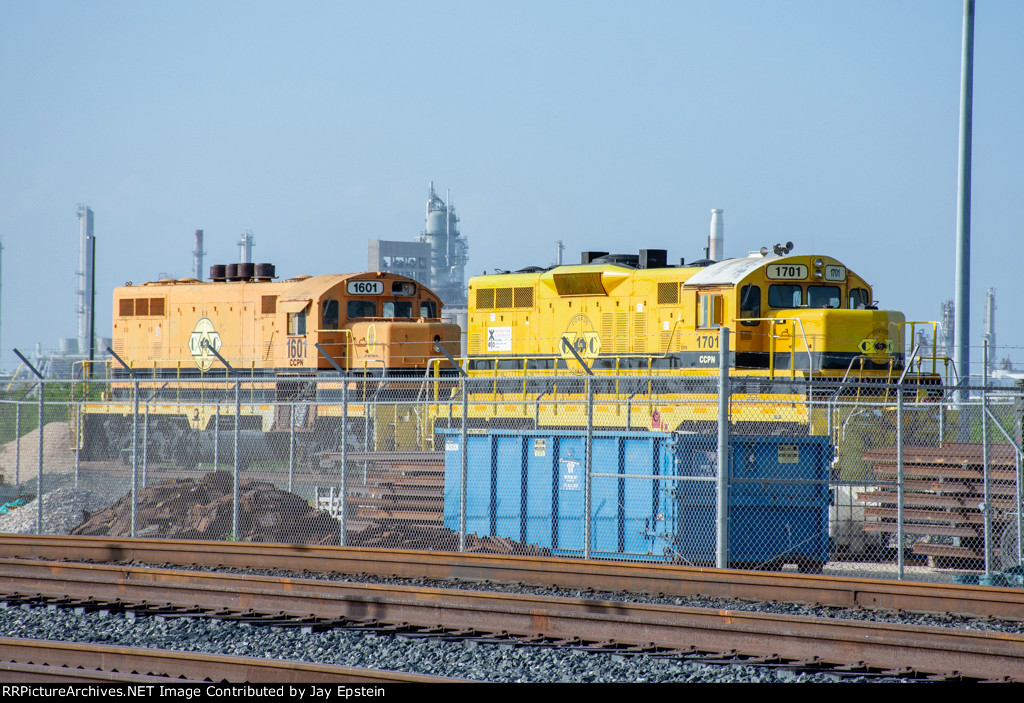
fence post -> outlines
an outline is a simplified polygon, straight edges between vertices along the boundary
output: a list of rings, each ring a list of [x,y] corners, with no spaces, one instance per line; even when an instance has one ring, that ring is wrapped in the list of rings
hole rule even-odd
[[[938,429],[939,437],[938,435],[939,447],[944,446],[945,422],[945,408],[946,400],[945,389],[943,389],[943,395],[940,397],[938,407]]]
[[[295,405],[293,401],[289,407],[289,432],[288,477],[288,491],[293,493],[294,458],[295,436]]]
[[[110,346],[107,346],[107,352],[120,363],[132,379],[133,397],[132,430],[132,476],[130,536],[134,538],[137,534],[138,471],[138,453],[137,449],[138,437],[139,395],[140,390],[138,377],[133,368],[117,355]],[[15,350],[20,357],[22,355]]]
[[[467,498],[466,494],[467,488],[468,464],[468,432],[467,428],[468,422],[468,378],[464,377],[461,379],[462,385],[462,410],[460,458],[461,462],[460,491],[460,516],[459,539],[459,552],[465,552],[466,546],[467,512]]]
[[[74,425],[75,427],[74,439],[75,455],[75,471],[74,487],[78,490],[80,479],[80,449],[84,439],[84,432],[82,426],[82,407],[83,403],[80,400],[75,409],[76,416]]]
[[[236,541],[240,540],[239,529],[239,518],[240,508],[239,503],[240,461],[240,379],[236,377],[235,384],[235,408],[234,431],[233,504],[232,527],[232,539]]]
[[[44,389],[45,387],[43,378],[40,375],[39,386],[39,412],[38,435],[38,465],[37,488],[37,534],[42,534],[43,514],[43,467],[44,459],[43,455],[44,439]]]
[[[347,517],[347,442],[348,408],[347,398],[348,394],[348,383],[343,377],[342,392],[342,423],[341,446],[341,480],[340,533],[339,542],[340,546],[346,546]]]
[[[905,567],[904,560],[904,474],[903,429],[903,399],[902,388],[897,384],[896,394],[897,406],[896,424],[897,464],[897,531],[896,535],[897,547],[897,576],[899,580],[903,580]]]
[[[584,513],[584,559],[590,559],[592,542],[591,525],[592,516],[591,511],[591,476],[592,472],[593,434],[594,392],[592,378],[586,378],[587,396],[587,424],[585,450]]]
[[[137,513],[138,491],[138,430],[139,402],[139,393],[140,391],[138,378],[133,373],[133,404],[132,427],[132,499],[130,537],[137,537]]]
[[[21,436],[20,429],[21,407],[21,402],[24,398],[24,395],[18,402],[16,407],[15,448],[15,483],[20,485],[20,440]]]
[[[145,414],[143,428],[142,459],[142,469],[141,484],[144,489],[147,484],[148,454],[148,437],[149,415],[149,403],[148,400],[145,406]]]
[[[721,327],[719,335],[719,391],[718,414],[718,444],[717,511],[716,532],[717,536],[716,553],[716,568],[728,568],[729,560],[729,458],[729,400],[730,390],[729,367],[729,328]]]
[[[218,399],[215,409],[214,428],[215,431],[214,436],[213,469],[215,471],[219,470],[219,455],[220,413],[220,403]]]
[[[1016,564],[1021,565],[1024,561],[1022,557],[1022,550],[1024,550],[1024,539],[1022,539],[1022,514],[1024,506],[1022,499],[1024,485],[1022,485],[1022,468],[1024,468],[1024,462],[1019,452],[1015,452],[1015,480],[1014,507],[1016,534]],[[1021,412],[1024,407],[1021,395],[1024,391],[1024,385],[1021,381],[1017,381],[1017,395],[1014,402],[1016,439],[1019,446],[1024,440],[1024,417]]]
[[[981,391],[981,406],[982,422],[981,426],[982,438],[983,490],[984,563],[986,577],[991,573],[992,550],[991,491],[988,449],[987,396],[989,343],[987,338],[984,342],[983,357],[983,381]]]

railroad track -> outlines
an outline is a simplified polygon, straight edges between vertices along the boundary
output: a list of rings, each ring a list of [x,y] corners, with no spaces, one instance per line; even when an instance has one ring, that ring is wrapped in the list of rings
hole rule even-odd
[[[459,680],[440,677],[301,662],[199,653],[11,638],[0,638],[0,682],[35,683],[84,683],[113,682],[180,687],[187,684],[256,682],[279,684],[304,684],[319,683],[342,684],[455,683]]]
[[[270,544],[160,540],[99,537],[0,535],[0,556],[110,563],[134,563],[317,573],[366,574],[371,576],[504,583],[594,591],[713,597],[814,604],[844,608],[864,608],[1024,620],[1024,589],[855,578],[842,578],[805,574],[712,569],[660,564],[646,564],[537,557]]]
[[[364,623],[445,632],[498,633],[525,641],[569,641],[606,650],[633,647],[755,658],[762,661],[816,663],[840,668],[913,671],[937,676],[989,680],[1024,680],[1024,635],[811,617],[606,600],[318,580],[135,567],[123,565],[61,563],[6,558],[0,561],[0,591],[15,597],[62,599],[65,605],[113,603],[122,608],[152,608],[154,603],[171,612],[228,617],[273,617],[276,624],[286,620],[313,628]]]

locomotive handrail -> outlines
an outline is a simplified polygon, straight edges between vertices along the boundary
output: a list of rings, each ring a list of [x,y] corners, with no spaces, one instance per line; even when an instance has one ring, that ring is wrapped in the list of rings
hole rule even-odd
[[[777,324],[785,322],[798,322],[808,359],[808,366],[807,368],[809,383],[812,383],[813,375],[813,359],[801,318],[797,317],[767,317],[763,318],[742,318],[746,322],[756,322],[767,321]],[[775,335],[769,334],[770,343],[769,358],[769,369],[771,378],[775,378],[774,354],[775,356]],[[790,379],[795,378],[795,361],[796,351],[791,349],[790,358]]]
[[[664,353],[659,357],[649,357],[652,358],[668,358],[671,348],[672,341],[676,335],[676,330],[682,327],[683,320],[680,319],[675,321],[666,344]]]
[[[120,357],[111,347],[107,347],[107,352],[123,366],[127,370],[129,374],[133,379],[137,378],[136,374],[133,368]]]
[[[351,369],[350,364],[352,354],[349,349],[350,345],[354,344],[352,330],[348,329],[318,329],[312,330],[318,334],[322,333],[341,334],[345,338],[340,342],[328,342],[328,345],[333,346],[341,344],[343,352],[345,369],[340,371],[344,376]],[[332,357],[323,351],[325,357],[337,370],[338,366],[334,362]],[[321,347],[318,341],[314,346]]]
[[[904,369],[897,383],[898,385],[902,385],[906,376],[912,365],[920,349],[920,345],[915,345],[908,360],[904,364]]]
[[[213,346],[207,339],[203,339],[200,345],[201,347],[210,351],[224,365],[226,369],[231,375],[238,376],[240,375],[224,358]]]
[[[828,423],[828,433],[831,437],[832,429],[832,421],[834,410],[834,405],[837,400],[840,393],[848,380],[853,364],[860,359],[862,369],[864,360],[868,358],[865,354],[860,354],[855,356],[851,359],[845,374],[834,392],[827,402],[827,409],[828,413],[827,417]]]
[[[315,347],[329,362],[342,376],[346,375],[345,371],[335,360],[324,348],[320,343],[315,343]]]
[[[932,328],[932,337],[931,348],[932,374],[937,374],[938,358],[946,358],[937,356],[938,326],[939,322],[933,321],[905,321],[901,323],[890,323],[890,327],[895,325],[904,328],[910,326],[910,339],[916,339],[916,325],[930,325]],[[902,334],[903,340],[907,339],[906,334]],[[911,362],[905,362],[905,367],[909,366]],[[904,332],[901,328],[900,333]]]
[[[468,377],[468,376],[464,369],[456,361],[447,350],[440,342],[435,342],[433,345],[435,351],[440,351],[449,362],[458,370],[461,377]]]

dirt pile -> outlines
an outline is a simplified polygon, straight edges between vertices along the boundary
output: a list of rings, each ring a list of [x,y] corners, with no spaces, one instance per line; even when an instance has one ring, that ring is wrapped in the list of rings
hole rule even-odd
[[[16,448],[16,439],[0,446],[0,471],[8,483],[14,483],[16,476],[20,480],[36,476],[38,471],[39,433],[38,428],[20,437],[20,448]],[[44,425],[43,438],[44,473],[66,473],[74,470],[75,453],[72,447],[72,441],[67,422],[51,422]],[[17,459],[17,473],[15,464]]]
[[[137,536],[142,537],[207,540],[231,539],[233,515],[232,476],[227,472],[212,472],[199,479],[171,479],[138,491],[137,519]],[[239,533],[233,537],[238,541],[322,545],[339,544],[339,522],[324,511],[315,511],[303,498],[279,489],[270,483],[246,479],[239,484]],[[71,531],[72,535],[127,536],[131,534],[131,497],[129,493],[107,509],[95,514]]]

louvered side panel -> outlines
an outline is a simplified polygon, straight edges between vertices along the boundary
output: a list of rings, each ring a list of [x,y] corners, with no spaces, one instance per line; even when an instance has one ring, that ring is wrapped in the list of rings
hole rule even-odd
[[[633,344],[633,352],[638,353],[646,353],[647,349],[647,315],[643,312],[636,312],[634,316],[633,332],[632,336]]]
[[[613,348],[615,352],[621,354],[628,353],[630,349],[629,341],[630,337],[628,312],[617,312],[615,315],[615,332]]]

